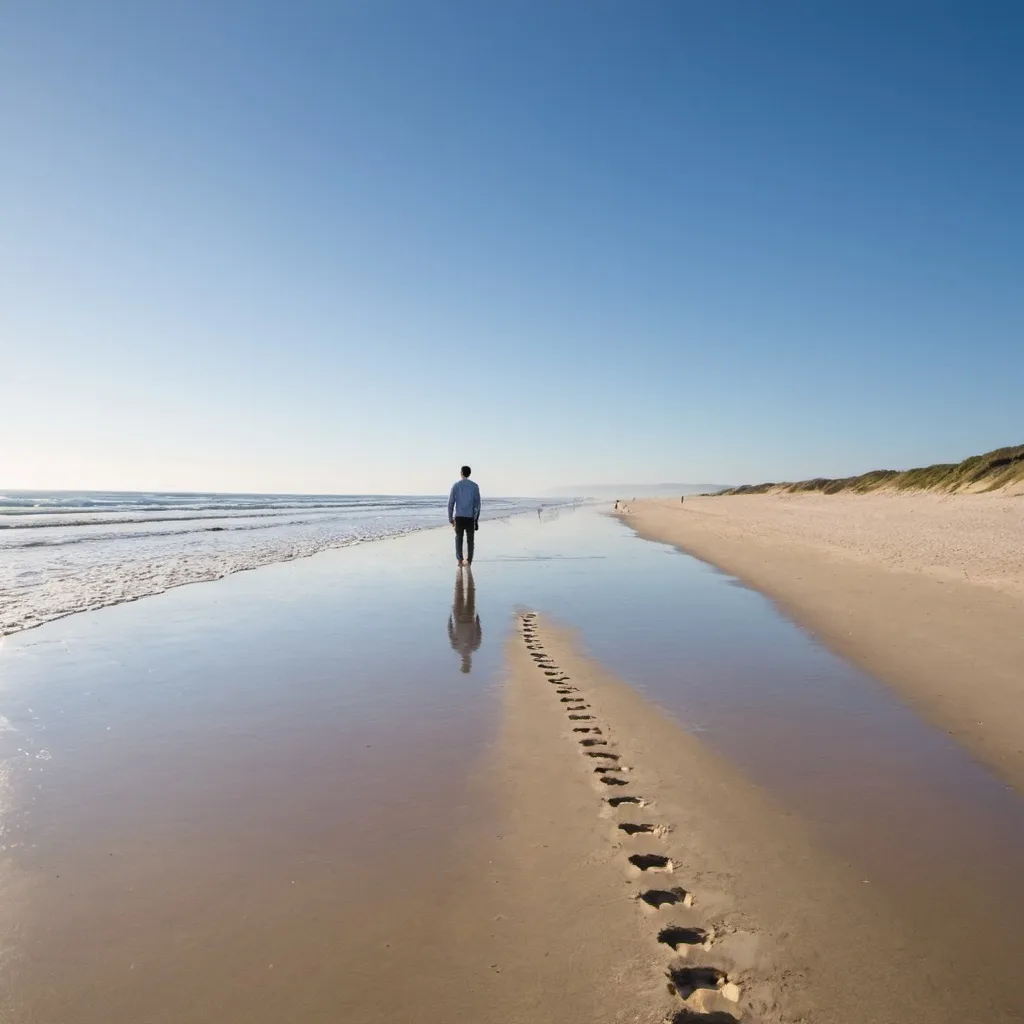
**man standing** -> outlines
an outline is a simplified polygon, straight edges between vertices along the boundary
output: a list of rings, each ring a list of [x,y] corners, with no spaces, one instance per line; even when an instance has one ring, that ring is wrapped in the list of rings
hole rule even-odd
[[[471,472],[470,466],[462,466],[461,471],[461,478],[452,486],[448,502],[448,512],[449,522],[454,526],[456,535],[456,554],[459,566],[472,564],[474,553],[474,535],[478,525],[481,507],[481,500],[479,488],[476,483],[469,479]],[[467,535],[467,558],[463,560],[463,535]]]

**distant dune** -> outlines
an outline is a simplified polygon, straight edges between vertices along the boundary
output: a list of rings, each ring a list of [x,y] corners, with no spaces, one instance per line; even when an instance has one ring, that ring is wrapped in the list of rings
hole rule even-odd
[[[968,458],[957,464],[941,464],[905,470],[877,470],[848,478],[817,478],[796,482],[768,482],[755,485],[746,485],[714,491],[710,488],[705,492],[720,495],[747,495],[751,494],[815,492],[834,494],[843,492],[866,493],[884,489],[901,490],[921,490],[941,492],[992,492],[1024,481],[1024,444],[1000,449]]]

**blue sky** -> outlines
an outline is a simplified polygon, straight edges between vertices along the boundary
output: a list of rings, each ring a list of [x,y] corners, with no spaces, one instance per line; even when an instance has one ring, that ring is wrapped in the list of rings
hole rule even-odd
[[[0,486],[313,491],[441,492],[466,459],[487,491],[526,494],[568,482],[758,481],[946,461],[1024,439],[1024,6],[992,3],[479,2],[38,2],[0,6]]]

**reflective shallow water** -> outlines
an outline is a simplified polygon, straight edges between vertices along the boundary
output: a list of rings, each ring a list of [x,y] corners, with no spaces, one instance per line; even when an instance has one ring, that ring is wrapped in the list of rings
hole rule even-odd
[[[822,837],[929,937],[929,955],[948,956],[952,970],[1012,972],[1005,940],[1024,907],[1017,870],[1024,845],[1022,802],[942,734],[921,722],[883,687],[835,658],[758,595],[672,548],[641,541],[616,521],[583,510],[483,524],[472,586],[454,570],[450,533],[433,531],[317,556],[69,618],[8,638],[0,650],[3,878],[2,953],[4,1019],[20,1022],[182,1020],[387,1019],[379,971],[358,958],[367,949],[390,948],[388,909],[438,903],[458,880],[445,872],[456,824],[474,807],[464,784],[495,732],[502,651],[515,605],[530,605],[579,628],[589,650],[748,772],[788,807],[814,824]]]

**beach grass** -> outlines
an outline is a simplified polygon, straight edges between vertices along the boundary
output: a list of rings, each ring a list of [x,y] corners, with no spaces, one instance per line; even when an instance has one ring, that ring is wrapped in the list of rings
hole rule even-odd
[[[990,492],[1024,480],[1024,444],[998,449],[966,459],[959,463],[940,464],[903,470],[874,470],[860,475],[843,478],[817,478],[794,482],[769,482],[726,489],[715,493],[719,495],[738,495],[818,492],[823,494],[852,493],[868,493],[882,489],[904,491],[917,490],[955,492],[963,490]]]

